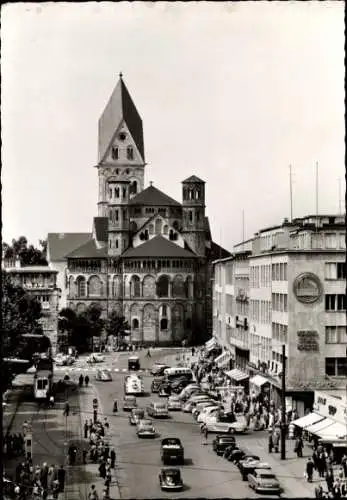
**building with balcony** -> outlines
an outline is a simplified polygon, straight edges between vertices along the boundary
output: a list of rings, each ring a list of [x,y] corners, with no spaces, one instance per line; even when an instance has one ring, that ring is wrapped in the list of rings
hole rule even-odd
[[[42,316],[40,321],[44,334],[50,339],[53,353],[56,353],[57,339],[57,322],[60,291],[57,285],[57,271],[47,266],[27,266],[21,267],[19,259],[15,260],[3,260],[2,264],[3,270],[9,274],[14,285],[20,286],[40,303],[42,308]]]
[[[259,374],[271,381],[272,385],[280,390],[282,367],[282,346],[285,345],[287,386],[292,389],[312,387],[318,389],[332,379],[337,385],[343,383],[347,374],[346,295],[346,276],[345,215],[326,216],[309,216],[295,219],[290,223],[286,220],[280,225],[259,231],[252,239],[235,246],[232,258],[214,261],[214,334],[222,345],[228,348],[237,368],[245,370],[245,363],[239,352],[243,348],[250,358],[246,366],[250,375]]]
[[[209,220],[205,212],[205,182],[193,174],[182,182],[182,202],[176,201],[151,183],[147,188],[144,184],[145,159],[142,121],[121,76],[99,121],[99,152],[97,168],[99,185],[98,216],[94,218],[92,231],[88,233],[48,233],[47,258],[51,266],[58,271],[58,280],[62,287],[62,307],[68,306],[80,313],[90,304],[99,304],[104,318],[114,311],[126,318],[131,328],[130,343],[165,345],[181,343],[185,339],[200,343],[208,339],[212,332],[212,263],[220,254],[224,257],[230,254],[212,242]]]

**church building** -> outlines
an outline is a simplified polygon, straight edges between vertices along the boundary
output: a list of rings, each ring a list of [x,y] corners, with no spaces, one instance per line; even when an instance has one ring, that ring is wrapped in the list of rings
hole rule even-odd
[[[195,175],[191,175],[182,181],[182,201],[178,202],[151,184],[145,187],[145,154],[142,121],[120,73],[119,80],[99,120],[98,183],[98,215],[94,217],[91,233],[48,233],[48,253],[49,265],[58,271],[58,285],[61,289],[61,307],[69,307],[81,313],[89,304],[99,304],[106,318],[112,310],[126,317],[131,329],[130,342],[134,344],[155,345],[175,345],[185,340],[200,343],[210,337],[212,332],[212,260],[231,255],[212,241],[209,221],[205,213],[205,182]]]

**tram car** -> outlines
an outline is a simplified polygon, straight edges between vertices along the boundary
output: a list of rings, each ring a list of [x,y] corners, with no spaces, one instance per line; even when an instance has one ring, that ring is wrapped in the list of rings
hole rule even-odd
[[[34,376],[34,396],[35,400],[42,400],[48,398],[52,388],[53,384],[53,370],[41,369],[43,370],[37,370]]]

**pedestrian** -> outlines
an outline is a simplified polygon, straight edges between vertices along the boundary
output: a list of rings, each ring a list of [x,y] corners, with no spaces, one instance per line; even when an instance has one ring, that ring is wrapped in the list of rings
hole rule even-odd
[[[67,403],[66,401],[64,408],[64,416],[69,416],[70,408],[68,401]]]
[[[53,481],[52,487],[53,499],[57,500],[59,495],[60,485],[58,480],[57,479]]]
[[[337,500],[341,498],[342,492],[341,488],[341,484],[339,480],[335,480],[337,481],[333,484],[333,488],[332,491],[335,499],[337,499]]]
[[[82,374],[81,374],[79,378],[79,386],[82,387],[83,385],[84,378]]]
[[[87,439],[88,437],[88,432],[89,428],[87,420],[86,420],[84,424],[84,438]]]
[[[74,465],[76,461],[77,452],[77,448],[73,445],[72,444],[69,448],[68,453],[69,457],[69,461],[70,465]]]
[[[116,413],[118,412],[118,405],[117,400],[115,400],[113,406],[113,412]]]
[[[324,492],[323,489],[322,485],[320,485],[315,487],[315,498],[322,499],[323,497]]]
[[[309,458],[306,464],[306,470],[307,480],[308,482],[312,482],[312,481],[314,466],[313,462],[311,458]]]
[[[346,480],[347,478],[347,454],[344,454],[342,458],[341,463],[342,466],[344,471],[344,476]]]
[[[99,476],[104,479],[106,478],[106,466],[104,461],[103,460],[99,466]]]
[[[116,468],[115,467],[116,454],[114,449],[113,448],[110,452],[111,466],[112,469]]]
[[[105,417],[104,420],[104,427],[107,429],[109,429],[109,423],[107,419],[107,417]]]
[[[334,481],[334,477],[330,470],[326,475],[326,482],[328,490],[329,491],[333,491]]]
[[[208,437],[209,433],[207,425],[206,424],[203,431],[205,438],[205,443],[207,446],[208,442]]]
[[[87,374],[84,378],[84,380],[86,387],[88,387],[89,381],[89,377]]]
[[[151,355],[149,347],[146,355],[147,358],[151,358]]]
[[[83,465],[84,464],[88,463],[87,462],[87,455],[88,453],[86,449],[83,449],[82,454]]]
[[[61,465],[57,473],[57,477],[59,484],[59,493],[64,492],[65,482],[65,478],[66,472],[63,466],[64,465]]]
[[[301,437],[298,437],[295,444],[294,452],[298,453],[297,454],[297,457],[300,458],[303,456],[302,450],[303,448],[303,441]]]

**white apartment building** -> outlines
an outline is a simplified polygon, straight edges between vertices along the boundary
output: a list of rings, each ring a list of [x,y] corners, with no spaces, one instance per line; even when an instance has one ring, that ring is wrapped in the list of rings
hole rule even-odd
[[[346,273],[345,216],[311,216],[295,219],[290,223],[286,220],[280,225],[259,231],[252,239],[234,246],[234,256],[214,263],[216,301],[214,309],[214,333],[220,343],[229,349],[237,369],[246,369],[245,360],[249,359],[248,368],[251,375],[259,372],[273,382],[274,387],[281,388],[279,375],[282,371],[282,345],[285,344],[286,360],[286,378],[288,388],[313,387],[318,384],[324,384],[325,375],[341,382],[347,377],[346,292]],[[240,350],[245,352],[245,356],[240,356]]]

